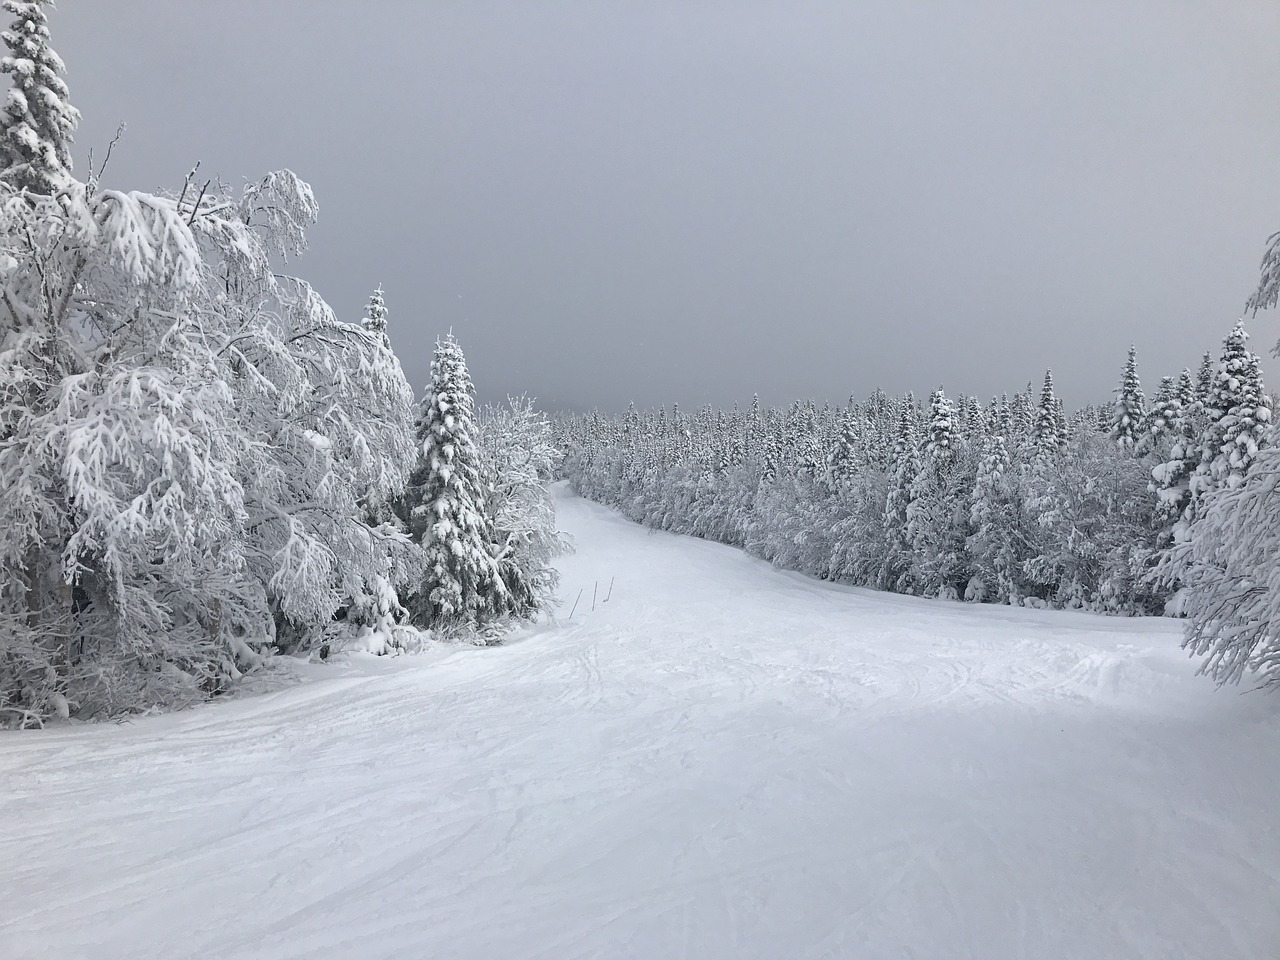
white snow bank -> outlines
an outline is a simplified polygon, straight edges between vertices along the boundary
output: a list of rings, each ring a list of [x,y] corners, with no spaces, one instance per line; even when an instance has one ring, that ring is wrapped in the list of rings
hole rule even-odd
[[[1280,832],[1273,827],[1280,788],[1280,698],[1215,690],[1179,652],[1177,624],[922,601],[832,586],[777,572],[733,549],[645,530],[562,491],[559,509],[579,553],[563,560],[565,615],[581,588],[574,620],[499,648],[460,650],[443,658],[352,659],[309,682],[188,712],[121,725],[73,726],[0,737],[0,957],[121,958],[681,958],[1274,958],[1280,938]]]

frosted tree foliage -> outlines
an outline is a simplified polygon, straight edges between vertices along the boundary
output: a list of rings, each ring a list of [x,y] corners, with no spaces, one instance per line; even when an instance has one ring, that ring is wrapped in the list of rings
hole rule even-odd
[[[186,187],[176,195],[114,190],[63,178],[55,197],[34,192],[35,162],[11,163],[0,178],[0,691],[0,719],[28,723],[56,714],[89,717],[195,700],[221,690],[273,650],[307,648],[333,639],[338,613],[417,575],[419,556],[406,534],[362,520],[372,506],[400,496],[413,450],[411,392],[387,343],[356,325],[340,322],[311,286],[282,272],[285,258],[300,252],[317,207],[309,186],[288,171],[270,174],[239,193]],[[47,40],[37,4],[9,4],[35,25],[23,35]],[[75,117],[46,100],[32,118]],[[56,55],[41,45],[42,63],[57,64]]]
[[[369,505],[399,496],[412,454],[412,395],[389,346],[359,326],[341,323],[307,283],[280,275],[273,252],[299,251],[316,206],[308,186],[286,171],[252,184],[240,195],[168,196],[73,187],[55,202],[1,192],[8,314],[0,363],[5,394],[0,470],[1,561],[10,577],[3,604],[20,663],[8,660],[6,697],[40,714],[51,704],[90,713],[196,696],[220,689],[271,647],[297,648],[320,642],[338,609],[357,602],[381,579],[404,581],[416,561],[404,535],[357,520]]]
[[[1191,653],[1205,657],[1201,669],[1220,683],[1238,682],[1249,673],[1260,673],[1273,683],[1280,679],[1280,450],[1273,446],[1262,451],[1251,465],[1244,483],[1223,489],[1207,499],[1202,515],[1194,525],[1186,571],[1188,624],[1186,646]]]
[[[1267,247],[1260,265],[1260,283],[1246,303],[1246,309],[1255,314],[1259,310],[1275,307],[1280,296],[1280,231],[1268,237]]]
[[[568,543],[555,527],[555,508],[549,485],[557,467],[558,453],[552,439],[550,424],[526,396],[481,409],[477,423],[477,442],[487,506],[493,517],[498,569],[509,596],[512,615],[527,618],[551,606],[558,583],[558,573],[550,562],[567,551]]]

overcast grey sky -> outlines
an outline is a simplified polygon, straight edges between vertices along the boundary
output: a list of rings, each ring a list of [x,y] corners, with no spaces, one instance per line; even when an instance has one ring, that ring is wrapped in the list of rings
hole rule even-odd
[[[426,379],[433,339],[453,327],[483,398],[528,391],[549,407],[746,401],[756,391],[769,403],[935,388],[988,395],[1038,379],[1049,365],[1069,405],[1109,397],[1133,340],[1147,390],[1221,341],[1254,285],[1266,235],[1280,228],[1280,7],[1276,0],[966,0],[959,2],[616,0],[364,0],[61,0],[50,25],[83,121],[76,143],[78,169],[91,145],[100,156],[120,120],[129,125],[105,179],[124,188],[178,187],[193,162],[233,183],[287,166],[314,184],[322,211],[309,254],[296,266],[345,318],[357,319],[373,286],[385,284],[394,344],[416,388]],[[1274,310],[1252,321],[1255,349],[1269,351],[1280,331]]]

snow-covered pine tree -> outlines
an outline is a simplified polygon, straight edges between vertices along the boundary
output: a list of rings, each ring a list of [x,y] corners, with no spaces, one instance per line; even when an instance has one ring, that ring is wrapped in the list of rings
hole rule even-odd
[[[1110,434],[1112,441],[1125,450],[1132,451],[1141,436],[1146,415],[1145,400],[1137,370],[1136,347],[1131,344],[1120,384],[1116,392],[1116,401],[1112,412]]]
[[[1015,604],[1020,599],[1018,585],[1020,567],[1018,519],[1020,515],[1016,481],[1012,473],[1012,464],[1003,437],[996,435],[985,440],[970,500],[970,533],[966,541],[966,549],[973,567],[973,578],[965,594],[965,600]]]
[[[1189,368],[1184,368],[1179,375],[1175,392],[1175,396],[1182,411],[1189,411],[1197,398],[1194,382]]]
[[[1027,392],[1016,392],[1010,403],[1010,436],[1005,438],[1012,447],[1023,448],[1033,443],[1035,428],[1035,409],[1031,397],[1031,386],[1029,383]]]
[[[980,399],[975,395],[969,395],[964,398],[961,408],[961,419],[965,438],[979,444],[987,433],[987,426],[983,408]]]
[[[388,327],[388,312],[385,305],[383,288],[380,284],[371,295],[366,308],[366,314],[363,320],[363,325],[366,330],[375,335],[383,338],[389,346]]]
[[[1004,438],[1006,442],[1006,448],[1010,444],[1014,431],[1013,417],[1010,400],[1006,392],[997,399],[993,398],[994,407],[991,428],[991,432]]]
[[[880,588],[905,593],[913,593],[913,562],[912,545],[908,526],[911,518],[915,481],[921,469],[920,446],[914,401],[910,394],[900,408],[898,435],[889,460],[886,496],[882,525],[885,545],[884,566],[878,578]]]
[[[1059,423],[1060,412],[1058,402],[1054,392],[1054,384],[1051,370],[1046,370],[1035,422],[1035,445],[1037,458],[1053,457],[1062,444],[1064,439]]]
[[[954,406],[940,387],[931,396],[926,441],[920,469],[912,483],[910,501],[907,508],[908,538],[913,553],[912,578],[915,589],[925,595],[957,598],[970,578],[963,545],[968,532],[969,510],[967,500],[971,478],[962,474],[960,468],[961,445],[956,430]]]
[[[66,67],[49,43],[50,38],[44,6],[53,6],[48,0],[4,0],[3,9],[15,16],[8,30],[0,34],[10,52],[0,61],[0,71],[10,75],[11,85],[0,121],[0,175],[19,189],[42,195],[51,195],[70,187],[72,164],[70,147],[80,114],[70,103],[68,87],[62,77]]]
[[[1151,455],[1164,460],[1172,441],[1171,435],[1182,418],[1182,411],[1177,382],[1172,376],[1164,376],[1162,380],[1147,416],[1142,434],[1135,446],[1135,453],[1144,456]]]
[[[1196,395],[1201,404],[1207,406],[1210,400],[1216,378],[1216,368],[1211,351],[1206,351],[1203,356],[1198,371],[1196,381]]]
[[[1188,622],[1184,648],[1205,658],[1201,670],[1221,683],[1240,681],[1248,671],[1260,673],[1272,684],[1280,680],[1280,520],[1280,447],[1260,442],[1259,430],[1271,425],[1270,402],[1262,388],[1257,359],[1246,348],[1242,322],[1235,327],[1225,343],[1222,366],[1206,404],[1212,422],[1206,432],[1203,456],[1214,460],[1202,465],[1192,489],[1200,500],[1201,514],[1190,530],[1189,558],[1185,565]],[[1254,310],[1276,305],[1280,274],[1280,236],[1270,237],[1259,285],[1247,304]]]
[[[1196,498],[1204,497],[1220,487],[1238,487],[1261,446],[1266,444],[1272,425],[1270,400],[1262,381],[1260,359],[1247,348],[1247,335],[1242,320],[1237,322],[1225,340],[1218,370],[1206,404],[1207,424],[1201,438],[1200,465],[1191,480],[1191,491]]]
[[[860,419],[857,409],[851,406],[844,413],[836,440],[827,457],[825,478],[828,486],[833,492],[841,492],[851,488],[861,468],[859,457],[862,444],[860,425]]]
[[[1161,526],[1160,546],[1169,552],[1187,540],[1194,517],[1190,485],[1190,479],[1200,465],[1201,455],[1199,439],[1203,429],[1201,410],[1190,371],[1184,368],[1168,400],[1157,400],[1149,420],[1149,437],[1152,425],[1159,425],[1159,440],[1151,442],[1151,452],[1158,461],[1151,471],[1152,479],[1149,488],[1157,497],[1156,517]],[[1171,586],[1177,586],[1179,562],[1171,554],[1161,563],[1159,576]]]
[[[475,440],[474,389],[461,348],[451,334],[437,342],[433,357],[431,381],[424,396],[417,431],[421,447],[421,460],[411,480],[411,530],[426,554],[426,574],[409,606],[421,626],[450,629],[469,624],[484,624],[511,612],[512,604],[494,553],[496,535],[492,516],[488,512]]]

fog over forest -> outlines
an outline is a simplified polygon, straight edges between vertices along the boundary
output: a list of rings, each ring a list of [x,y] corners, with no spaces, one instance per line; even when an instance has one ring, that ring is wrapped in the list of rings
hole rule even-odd
[[[331,0],[273,3],[69,2],[54,22],[83,120],[75,156],[106,146],[120,121],[129,123],[105,182],[177,185],[192,163],[236,186],[254,170],[292,168],[314,186],[323,206],[302,271],[345,318],[358,318],[371,287],[382,283],[397,319],[391,334],[411,384],[424,384],[435,334],[452,328],[467,348],[482,399],[528,392],[550,409],[747,403],[755,392],[768,404],[945,388],[989,398],[1052,369],[1068,407],[1107,401],[1132,342],[1150,380],[1217,346],[1240,314],[1280,200],[1274,91],[1280,88],[1280,7],[1270,1],[1043,4],[990,0],[962,4],[801,2],[797,4],[509,2],[380,3],[359,11]]]

